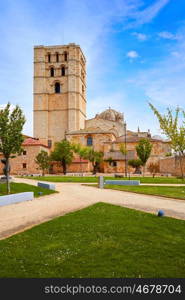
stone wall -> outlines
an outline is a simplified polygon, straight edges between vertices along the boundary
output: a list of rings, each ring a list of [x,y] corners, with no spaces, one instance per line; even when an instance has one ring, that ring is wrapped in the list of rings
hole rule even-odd
[[[179,157],[175,156],[170,156],[172,157],[167,157],[160,160],[160,173],[164,175],[169,174],[173,175],[174,176],[181,176],[181,172],[180,163]],[[183,165],[183,171],[185,175],[185,158],[184,158],[182,163]]]
[[[38,165],[35,162],[35,158],[40,151],[43,150],[47,152],[50,150],[46,148],[41,146],[25,146],[24,149],[26,152],[26,154],[22,154],[16,157],[17,158],[10,159],[11,171],[10,173],[13,175],[23,175],[36,174],[40,174],[43,172],[42,171],[38,169]],[[0,161],[0,172],[1,176],[3,174],[3,170],[4,164],[3,165]],[[0,159],[2,159],[3,158],[1,154]]]
[[[87,172],[91,172],[92,170],[92,164],[89,162],[81,162],[83,163],[77,162],[72,162],[71,164],[67,166],[67,173],[79,173],[83,172],[83,173]],[[52,168],[51,173],[54,174],[61,174],[63,173],[63,169],[60,163],[61,162],[55,162],[52,164]]]
[[[91,133],[73,134],[69,134],[68,133],[67,138],[71,143],[75,143],[77,144],[79,143],[84,146],[87,146],[87,140],[88,136],[91,136],[93,141],[93,147],[95,151],[100,151],[105,152],[106,142],[110,142],[115,140],[115,136],[114,134],[110,132],[111,133]]]

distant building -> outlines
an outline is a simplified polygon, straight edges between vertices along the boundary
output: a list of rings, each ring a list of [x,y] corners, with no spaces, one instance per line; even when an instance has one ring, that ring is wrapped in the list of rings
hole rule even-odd
[[[26,136],[23,145],[24,150],[23,154],[11,160],[11,174],[36,174],[41,173],[34,161],[36,156],[42,149],[49,153],[54,147],[54,143],[65,138],[71,142],[91,147],[98,151],[102,151],[104,155],[104,161],[100,167],[100,172],[111,173],[124,173],[125,169],[125,161],[136,158],[137,156],[135,148],[141,138],[147,138],[153,145],[151,156],[147,163],[157,162],[162,158],[164,158],[166,153],[170,151],[170,143],[157,137],[152,138],[149,131],[140,132],[139,127],[136,133],[126,129],[123,114],[112,109],[110,107],[101,113],[90,119],[86,120],[86,60],[79,45],[71,44],[59,46],[38,46],[34,47],[34,103],[33,107],[34,113],[34,138]],[[68,168],[68,172],[89,172],[93,169],[91,163],[87,160],[82,160],[76,155],[72,163]],[[50,173],[62,173],[60,162],[52,162],[50,169]],[[125,143],[125,136],[126,138],[127,156],[123,155],[120,151],[120,145]],[[2,164],[0,164],[0,171],[2,174]]]

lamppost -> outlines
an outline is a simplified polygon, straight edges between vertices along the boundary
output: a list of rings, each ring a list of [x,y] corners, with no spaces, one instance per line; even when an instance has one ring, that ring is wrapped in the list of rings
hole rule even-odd
[[[125,177],[127,177],[127,143],[126,136],[127,126],[126,122],[124,122],[124,126],[125,138]]]

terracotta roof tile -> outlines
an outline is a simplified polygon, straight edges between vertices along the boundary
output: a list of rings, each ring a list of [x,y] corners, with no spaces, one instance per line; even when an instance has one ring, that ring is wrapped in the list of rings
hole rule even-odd
[[[47,146],[42,143],[37,139],[31,138],[26,138],[22,144],[22,146],[42,146],[48,148],[48,146]]]

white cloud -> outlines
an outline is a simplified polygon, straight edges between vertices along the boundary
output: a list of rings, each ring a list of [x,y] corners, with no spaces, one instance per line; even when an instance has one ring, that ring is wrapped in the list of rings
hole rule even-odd
[[[158,35],[160,38],[172,40],[177,40],[181,38],[181,36],[176,34],[174,34],[170,32],[166,31],[161,31],[163,32],[158,33]]]
[[[169,2],[171,0],[158,0],[153,4],[149,6],[143,10],[141,10],[141,9],[135,12],[132,16],[135,20],[127,25],[126,27],[129,28],[133,28],[137,26],[145,24],[151,22],[160,12]]]
[[[131,59],[134,59],[140,56],[139,55],[135,50],[130,50],[132,51],[127,52],[126,56]]]
[[[132,35],[136,36],[136,38],[140,41],[145,41],[149,38],[148,37],[146,34],[134,32]]]

